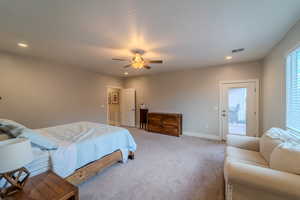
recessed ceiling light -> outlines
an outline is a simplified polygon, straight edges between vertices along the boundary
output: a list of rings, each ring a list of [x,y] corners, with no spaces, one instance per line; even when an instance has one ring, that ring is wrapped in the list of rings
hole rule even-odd
[[[24,43],[18,43],[18,46],[26,48],[27,46],[28,48],[28,45]]]
[[[128,75],[128,72],[124,72],[124,75]]]
[[[226,56],[225,59],[227,60],[231,60],[232,58],[232,56]]]

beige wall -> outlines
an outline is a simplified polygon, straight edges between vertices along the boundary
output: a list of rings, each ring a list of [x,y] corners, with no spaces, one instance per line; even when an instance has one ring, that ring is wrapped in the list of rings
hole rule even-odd
[[[262,70],[259,62],[245,63],[166,73],[129,78],[124,83],[125,88],[137,88],[137,103],[147,103],[152,111],[173,112],[182,112],[184,116],[184,131],[199,132],[214,135],[218,134],[218,110],[218,81],[223,80],[262,78],[261,115],[261,126],[264,131],[273,126],[285,128],[285,56],[288,51],[300,44],[300,20],[272,50],[264,60]],[[0,100],[0,118],[8,118],[13,119],[33,128],[43,127],[82,120],[106,122],[106,107],[102,109],[101,105],[106,106],[106,85],[122,87],[123,83],[121,79],[86,71],[73,67],[4,53],[0,53],[0,96],[4,99]]]
[[[287,54],[290,50],[294,48],[298,45],[300,46],[300,20],[287,34],[272,50],[269,54],[264,60],[263,65],[263,89],[263,107],[262,111],[263,117],[263,129],[264,131],[272,127],[278,127],[285,128],[285,58]]]
[[[150,111],[169,112],[176,112],[183,113],[183,130],[186,131],[201,134],[219,135],[218,109],[219,99],[219,81],[234,80],[256,79],[260,79],[261,71],[261,62],[249,62],[251,63],[232,64],[221,66],[203,68],[184,71],[157,74],[153,75],[135,77],[126,79],[124,84],[125,88],[135,88],[137,92],[137,105],[144,103],[148,105]]]
[[[34,128],[44,127],[72,122],[83,120],[93,121],[106,123],[106,86],[110,85],[117,86],[122,86],[122,80],[120,79],[102,75],[95,73],[82,70],[72,66],[66,66],[59,64],[51,63],[29,58],[21,57],[4,53],[0,53],[0,96],[3,98],[0,101],[0,118],[6,118],[18,121],[29,127]],[[105,105],[104,109],[101,105]]]

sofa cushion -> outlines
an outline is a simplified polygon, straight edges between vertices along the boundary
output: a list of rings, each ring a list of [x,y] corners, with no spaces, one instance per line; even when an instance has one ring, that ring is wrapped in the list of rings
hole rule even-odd
[[[279,138],[275,138],[268,134],[268,132],[266,132],[260,139],[259,146],[260,144],[260,152],[261,154],[268,163],[270,162],[270,157],[273,150],[276,147],[280,144],[283,143],[283,140]]]
[[[226,154],[227,158],[225,159],[239,161],[248,164],[252,164],[254,165],[268,167],[268,163],[266,161],[261,155],[259,152],[251,151],[229,146],[227,146],[226,150]]]
[[[260,138],[256,137],[245,136],[229,134],[227,136],[227,145],[230,146],[237,147],[242,149],[255,151],[258,152],[259,150],[259,142]]]
[[[292,173],[299,174],[300,176],[300,145],[296,145],[289,143],[283,143],[276,147],[273,151],[271,155],[270,166],[270,168],[287,172]]]

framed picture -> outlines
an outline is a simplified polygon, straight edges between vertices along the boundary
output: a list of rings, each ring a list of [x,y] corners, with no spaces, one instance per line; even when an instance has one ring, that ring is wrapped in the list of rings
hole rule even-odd
[[[111,104],[119,104],[119,93],[117,92],[111,92]]]

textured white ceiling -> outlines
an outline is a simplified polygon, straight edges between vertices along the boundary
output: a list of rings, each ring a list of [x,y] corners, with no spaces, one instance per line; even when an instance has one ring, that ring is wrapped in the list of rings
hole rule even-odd
[[[165,0],[49,0],[45,1],[39,0],[0,0],[0,50],[38,57],[79,66],[96,71],[117,76],[123,76],[124,69],[121,67],[127,63],[112,61],[111,57],[130,57],[130,48],[140,48],[146,50],[145,58],[164,59],[164,64],[153,64],[151,70],[128,70],[130,75],[134,75],[222,64],[229,62],[237,62],[254,60],[263,58],[268,52],[300,18],[300,0]],[[244,52],[233,55],[232,61],[225,61],[224,57],[231,54],[231,50],[237,48],[246,48]],[[29,44],[29,48],[22,49],[16,45],[20,40]]]

